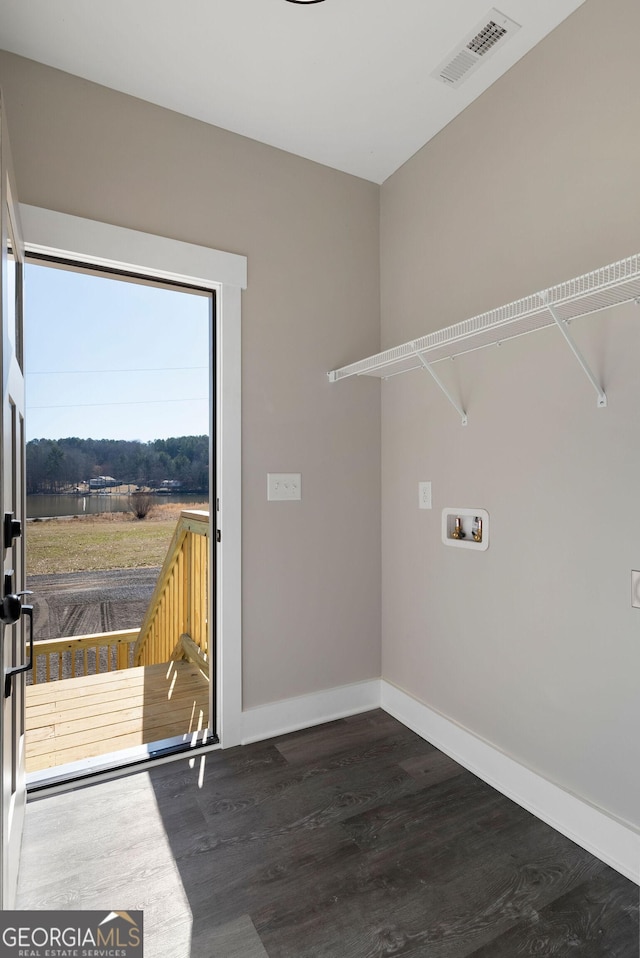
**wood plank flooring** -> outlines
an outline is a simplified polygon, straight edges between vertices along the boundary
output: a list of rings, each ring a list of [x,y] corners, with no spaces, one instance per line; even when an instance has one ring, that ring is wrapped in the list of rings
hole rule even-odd
[[[521,954],[565,958],[639,958],[638,887],[483,783],[383,712],[377,711],[265,742],[159,766],[149,771],[28,804],[18,908],[144,909],[146,958],[429,958],[515,958]]]
[[[195,665],[182,661],[150,666],[146,666],[29,686],[26,690],[26,772],[49,768],[178,735],[188,734],[207,727],[209,716],[209,683]]]

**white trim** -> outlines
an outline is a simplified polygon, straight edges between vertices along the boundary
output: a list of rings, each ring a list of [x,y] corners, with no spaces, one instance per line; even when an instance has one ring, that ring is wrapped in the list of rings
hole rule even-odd
[[[380,707],[380,680],[376,679],[347,685],[298,697],[292,698],[245,710],[243,714],[242,735],[241,744],[248,744],[375,709]]]
[[[467,730],[385,680],[371,680],[284,700],[246,710],[242,714],[241,744],[249,744],[375,709],[381,708],[491,786],[635,883],[640,884],[640,832],[539,775]]]
[[[240,744],[242,725],[242,538],[241,418],[241,292],[239,288],[226,285],[219,291],[217,360],[218,378],[217,428],[218,432],[217,487],[221,509],[216,515],[214,502],[211,522],[221,530],[221,541],[215,548],[220,561],[216,562],[218,606],[217,613],[217,709],[219,735],[223,749]]]
[[[195,746],[193,751],[179,751],[155,755],[143,746],[137,746],[87,760],[80,760],[40,771],[30,773],[28,777],[29,794],[27,800],[36,800],[45,795],[74,790],[78,785],[78,776],[83,784],[93,784],[122,777],[126,775],[149,771],[152,763],[154,767],[161,764],[188,759],[193,761],[204,755],[222,749],[219,743]]]
[[[545,779],[387,681],[381,681],[381,708],[493,787],[634,882],[640,885],[640,834],[634,829]]]
[[[245,257],[22,204],[20,210],[26,250],[122,270],[144,273],[155,278],[202,286],[216,291],[218,320],[217,376],[218,380],[217,425],[217,493],[222,509],[216,516],[223,535],[216,552],[221,561],[214,563],[217,580],[217,689],[218,733],[223,747],[231,747],[240,743],[242,699],[241,592],[241,289],[246,287],[247,262]],[[215,528],[216,512],[212,507],[212,527]]]
[[[159,236],[22,204],[20,209],[25,245],[29,252],[68,257],[80,262],[129,271],[134,267],[151,276],[181,282],[188,278],[190,283],[208,286],[228,285],[245,289],[247,285],[247,261],[246,257]]]

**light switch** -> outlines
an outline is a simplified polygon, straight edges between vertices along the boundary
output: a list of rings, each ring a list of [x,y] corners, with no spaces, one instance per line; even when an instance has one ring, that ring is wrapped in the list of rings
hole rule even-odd
[[[289,501],[301,499],[301,474],[270,474],[267,475],[267,497],[269,501]]]
[[[432,496],[431,481],[419,481],[419,509],[432,509]]]

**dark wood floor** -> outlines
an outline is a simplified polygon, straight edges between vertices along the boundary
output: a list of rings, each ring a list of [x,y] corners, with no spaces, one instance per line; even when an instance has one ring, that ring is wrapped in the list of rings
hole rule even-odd
[[[155,770],[28,804],[18,908],[144,909],[146,958],[379,958],[390,955],[424,958],[515,958],[520,955],[577,958],[639,958],[638,887],[483,783],[381,711],[377,711],[266,742],[162,766]]]

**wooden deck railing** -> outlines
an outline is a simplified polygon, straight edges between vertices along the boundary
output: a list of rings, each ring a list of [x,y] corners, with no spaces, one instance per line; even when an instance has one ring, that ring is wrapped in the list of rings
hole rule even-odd
[[[64,678],[72,678],[129,668],[133,663],[135,643],[140,631],[136,629],[43,640],[34,643],[34,667],[27,680],[31,684],[54,681]]]
[[[205,675],[209,677],[209,512],[197,510],[186,510],[181,513],[144,620],[140,629],[41,640],[34,643],[34,667],[27,679],[29,685],[160,663],[182,659],[195,663]]]
[[[177,659],[187,659],[198,665],[205,674],[209,675],[209,631],[208,627],[209,589],[209,512],[196,510],[185,510],[181,514],[134,649],[134,665],[150,665]]]

